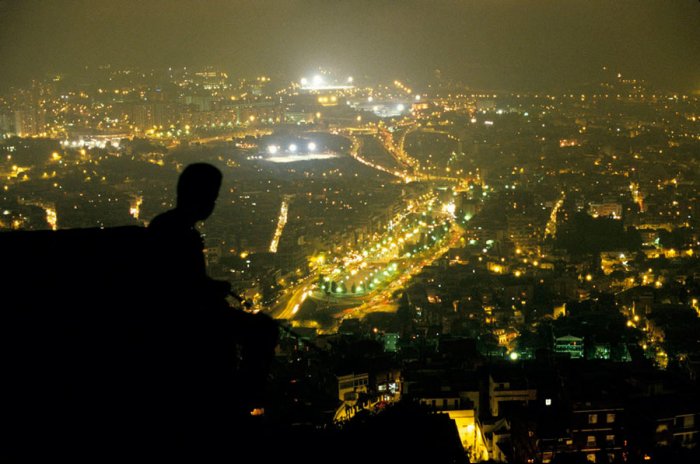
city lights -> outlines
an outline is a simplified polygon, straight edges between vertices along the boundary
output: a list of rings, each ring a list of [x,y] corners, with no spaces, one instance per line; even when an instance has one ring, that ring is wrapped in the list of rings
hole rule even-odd
[[[679,20],[700,12],[696,1],[662,5],[635,0],[612,15],[580,1],[565,15],[551,2],[538,2],[537,8],[514,8],[514,2],[407,2],[378,5],[351,1],[332,10],[321,4],[278,2],[184,10],[174,3],[158,18],[148,9],[113,11],[96,4],[84,12],[38,4],[29,9],[0,7],[0,27],[10,25],[0,78],[0,268],[11,360],[7,378],[20,409],[10,419],[19,435],[34,427],[20,443],[74,444],[74,437],[105,439],[106,449],[119,449],[117,426],[95,411],[119,409],[137,433],[142,425],[205,450],[212,435],[225,450],[231,435],[212,431],[222,410],[238,431],[240,410],[265,424],[280,446],[254,446],[262,462],[282,462],[298,442],[287,432],[299,424],[324,460],[338,458],[325,445],[350,442],[341,458],[438,462],[439,456],[423,456],[414,449],[438,449],[449,462],[659,461],[692,462],[700,435],[696,362],[700,357],[700,235],[700,93],[693,91],[693,23]],[[353,440],[351,434],[375,423],[395,435],[418,429],[421,440]],[[70,409],[83,425],[56,427],[46,413]],[[214,174],[188,191],[187,175],[194,163]],[[181,413],[148,416],[143,397],[158,411],[177,405]],[[89,16],[98,17],[111,27],[74,27]],[[177,454],[177,445],[153,445],[149,451]],[[37,396],[26,385],[43,385],[50,394]],[[271,357],[250,367],[250,352]],[[263,351],[243,345],[269,340]],[[538,33],[522,47],[523,31]],[[638,26],[651,17],[655,27]],[[240,315],[241,326],[227,326]]]

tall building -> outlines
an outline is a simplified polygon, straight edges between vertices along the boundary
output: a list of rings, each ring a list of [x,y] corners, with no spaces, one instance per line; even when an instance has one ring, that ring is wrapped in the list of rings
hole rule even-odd
[[[14,115],[15,131],[19,136],[28,136],[39,135],[45,129],[45,114],[42,110],[37,111],[32,108],[28,108],[23,110],[17,110]]]
[[[0,134],[9,134],[15,132],[15,119],[14,115],[5,113],[0,113]]]
[[[140,130],[145,130],[152,127],[155,123],[153,107],[151,104],[141,103],[137,103],[132,106],[131,110],[130,119],[136,127]]]

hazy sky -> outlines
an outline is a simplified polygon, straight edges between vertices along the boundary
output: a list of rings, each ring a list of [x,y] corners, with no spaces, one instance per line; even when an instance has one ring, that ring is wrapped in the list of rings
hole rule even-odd
[[[522,88],[593,81],[602,65],[669,87],[700,89],[700,1],[696,0],[0,0],[0,85],[24,80],[47,71],[70,71],[80,66],[107,63],[151,66],[216,64],[238,76],[283,72],[294,78],[323,65],[347,74],[406,79],[426,77],[439,67],[444,76],[454,77],[474,86]]]

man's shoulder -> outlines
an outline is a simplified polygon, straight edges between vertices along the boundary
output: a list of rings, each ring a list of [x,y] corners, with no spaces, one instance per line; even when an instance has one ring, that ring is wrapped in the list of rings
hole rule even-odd
[[[174,210],[170,210],[165,212],[158,215],[151,220],[148,226],[148,230],[158,232],[167,231],[171,231],[183,228],[177,214]]]
[[[203,248],[203,242],[200,233],[193,227],[185,223],[175,210],[169,210],[155,217],[148,225],[148,230],[156,240],[170,242],[174,241],[179,242],[187,242],[196,243],[199,248]]]

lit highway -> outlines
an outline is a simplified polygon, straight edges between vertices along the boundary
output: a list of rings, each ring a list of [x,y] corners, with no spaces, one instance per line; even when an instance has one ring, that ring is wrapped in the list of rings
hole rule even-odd
[[[419,160],[411,156],[405,149],[405,141],[407,136],[411,133],[419,130],[424,131],[418,124],[410,124],[400,131],[397,143],[394,142],[394,138],[391,132],[384,130],[380,131],[377,136],[378,140],[382,143],[387,151],[401,164],[412,171],[412,176],[414,180],[420,180],[427,181],[436,180],[459,184],[464,181],[464,179],[448,176],[441,176],[425,172]]]
[[[352,142],[352,146],[349,153],[357,161],[372,168],[389,174],[399,178],[407,183],[417,179],[409,175],[404,171],[404,172],[394,170],[373,162],[367,159],[360,154],[362,143],[357,137],[351,134],[350,138]]]
[[[433,193],[424,195],[415,202],[410,203],[405,210],[396,215],[385,232],[368,241],[362,249],[347,250],[344,255],[328,263],[318,264],[316,272],[307,276],[288,288],[270,312],[274,317],[282,319],[304,319],[303,304],[308,298],[338,319],[344,317],[362,317],[371,311],[394,311],[396,306],[392,299],[395,292],[401,289],[426,266],[430,265],[458,241],[462,234],[462,229],[453,223],[450,207],[440,203]],[[333,327],[324,327],[326,331]]]

